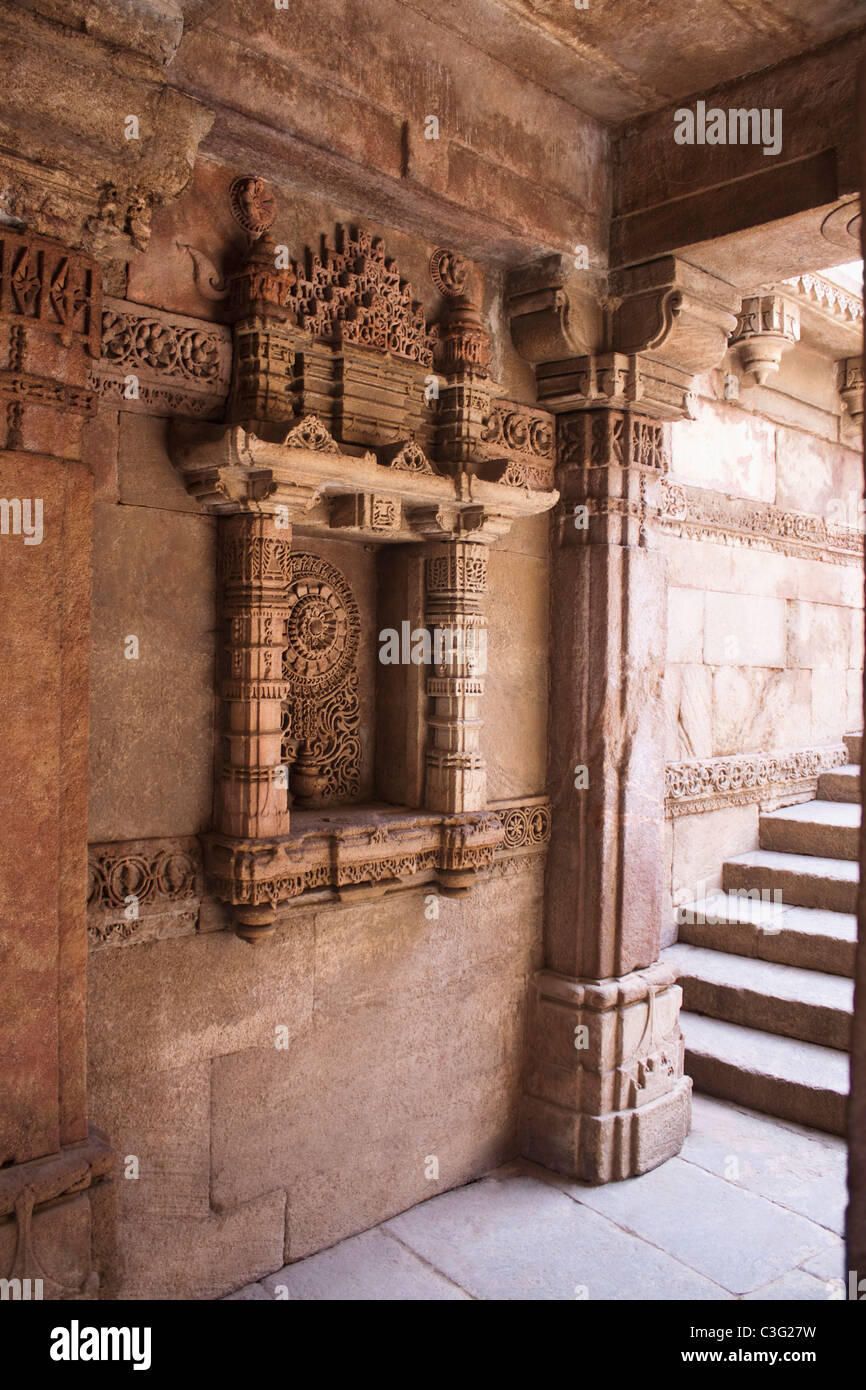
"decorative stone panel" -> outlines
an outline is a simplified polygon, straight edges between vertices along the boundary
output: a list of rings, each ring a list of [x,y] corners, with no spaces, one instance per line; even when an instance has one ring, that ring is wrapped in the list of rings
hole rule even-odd
[[[213,419],[223,417],[231,376],[231,331],[222,325],[152,309],[123,300],[107,298],[103,302],[101,355],[92,372],[92,383],[99,397],[115,408],[158,415]]]

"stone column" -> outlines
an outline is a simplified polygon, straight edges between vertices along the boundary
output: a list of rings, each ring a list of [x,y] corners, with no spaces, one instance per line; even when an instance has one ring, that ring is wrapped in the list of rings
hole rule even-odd
[[[222,751],[215,800],[214,829],[217,834],[243,841],[288,835],[290,827],[288,769],[283,760],[283,706],[289,690],[282,671],[285,642],[286,587],[290,574],[291,528],[262,513],[244,511],[219,518],[219,558],[225,661],[220,687],[222,702]],[[234,908],[238,932],[249,940],[270,929],[276,914],[270,904]]]
[[[481,720],[479,705],[483,694],[486,663],[486,619],[482,608],[487,576],[487,554],[485,545],[461,541],[449,541],[431,545],[425,560],[425,620],[430,634],[432,662],[425,689],[432,702],[428,720],[428,744],[425,757],[425,808],[432,811],[458,813],[483,810],[486,806],[486,764],[480,749]]]
[[[558,488],[562,494],[552,548],[549,772],[553,833],[547,867],[546,967],[534,980],[530,1008],[528,1059],[522,1120],[522,1152],[547,1166],[597,1184],[642,1173],[678,1152],[689,1128],[691,1081],[683,1076],[683,1042],[678,1020],[681,994],[673,970],[659,962],[663,904],[664,826],[664,747],[661,694],[666,642],[665,561],[654,536],[666,459],[665,422],[688,415],[692,377],[722,359],[735,319],[736,292],[703,272],[667,257],[613,276],[604,314],[592,309],[585,287],[561,277],[555,284],[524,273],[512,285],[511,308],[516,345],[535,365],[540,401],[558,414]]]
[[[104,1269],[100,1241],[110,1241],[112,1196],[107,1180],[114,1156],[99,1135],[88,1128],[85,1083],[86,909],[92,476],[82,456],[82,430],[97,405],[87,385],[90,360],[99,355],[101,334],[101,275],[95,261],[47,238],[3,227],[0,245],[0,635],[5,656],[2,664],[5,764],[0,786],[0,955],[4,961],[0,1055],[3,1059],[3,1100],[0,1115],[0,1278],[42,1281],[41,1296],[48,1298],[95,1298]]]
[[[664,829],[664,774],[661,687],[665,660],[666,598],[664,558],[652,541],[664,455],[663,425],[629,411],[598,409],[560,417],[558,454],[562,500],[552,566],[550,780],[554,832],[547,875],[547,969],[537,978],[532,1005],[532,1048],[524,1116],[524,1150],[531,1158],[589,1181],[605,1181],[642,1172],[679,1150],[689,1125],[691,1081],[683,1077],[683,1044],[678,1022],[680,991],[672,971],[658,963],[663,899]]]

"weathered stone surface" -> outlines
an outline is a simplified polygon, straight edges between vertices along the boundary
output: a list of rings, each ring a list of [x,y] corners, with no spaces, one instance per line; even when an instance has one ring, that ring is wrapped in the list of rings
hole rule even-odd
[[[704,660],[711,666],[784,667],[786,651],[786,606],[775,598],[709,592],[706,596],[705,619]]]
[[[836,605],[790,602],[788,606],[788,639],[787,664],[788,668],[831,668],[838,671],[855,664],[851,659],[850,640],[852,617],[850,611]]]
[[[845,1143],[840,1138],[793,1125],[768,1122],[767,1118],[731,1106],[707,1096],[694,1095],[694,1126],[684,1145],[682,1158],[727,1179],[830,1230],[841,1231],[844,1224],[844,1196],[846,1161]],[[822,1258],[818,1255],[804,1267],[818,1277],[823,1277],[814,1266]]]
[[[697,410],[697,419],[675,423],[672,427],[672,472],[678,480],[729,494],[774,502],[776,489],[774,429],[765,421],[739,412],[726,411],[722,404],[701,401]]]
[[[211,802],[211,756],[214,710],[214,525],[208,518],[173,515],[157,508],[100,506],[96,508],[91,747],[92,778],[89,835],[95,841],[175,834],[195,834],[209,821]],[[126,659],[127,637],[138,637],[138,659]],[[188,769],[183,779],[175,776],[179,763]],[[166,551],[175,557],[171,566],[164,564]]]
[[[713,755],[719,756],[764,748],[792,748],[812,739],[816,742],[832,741],[833,733],[815,736],[812,721],[813,674],[806,671],[725,665],[712,671]]]
[[[774,1203],[724,1182],[677,1157],[669,1163],[629,1184],[618,1184],[601,1189],[567,1188],[580,1202],[670,1252],[690,1268],[735,1294],[746,1294],[768,1282],[783,1271],[821,1252],[831,1241],[829,1233],[793,1213],[781,1213]],[[676,1214],[686,1202],[695,1215],[687,1222],[677,1221]],[[742,1242],[742,1230],[751,1232],[748,1242]]]
[[[224,1214],[212,1212],[205,1218],[153,1217],[136,1224],[135,1239],[127,1242],[126,1268],[118,1296],[122,1299],[216,1299],[281,1267],[285,1257],[286,1194],[270,1193]]]
[[[255,998],[250,999],[249,954],[245,944],[222,932],[93,953],[89,963],[89,1061],[93,1077],[122,1077],[168,1071],[246,1048],[274,1046],[277,1026],[287,1028],[286,1041],[298,1035],[310,1022],[313,998],[313,913],[297,912],[288,916],[257,970]],[[203,977],[213,982],[206,993],[200,988]]]
[[[703,659],[704,594],[701,590],[679,588],[671,585],[668,589],[668,630],[667,663],[700,663]]]
[[[781,428],[776,431],[777,463],[777,485],[775,501],[778,505],[825,516],[838,521],[857,516],[856,501],[862,494],[862,459],[857,453],[826,442],[803,432]]]
[[[89,1097],[94,1122],[111,1134],[119,1156],[117,1183],[120,1236],[124,1248],[135,1244],[134,1233],[150,1220],[172,1217],[206,1219],[210,1214],[209,1188],[210,1170],[210,1069],[207,1061],[155,1071],[126,1070],[113,1076],[99,1065],[92,1070]]]
[[[691,1270],[665,1252],[666,1240],[637,1244],[614,1224],[582,1203],[584,1188],[565,1189],[581,1198],[579,1202],[530,1176],[494,1176],[458,1192],[447,1194],[387,1223],[386,1228],[426,1260],[463,1285],[475,1298],[507,1300],[624,1299],[714,1299],[726,1297],[718,1283]],[[499,1194],[503,1185],[507,1191],[507,1204]]]
[[[678,817],[673,825],[673,891],[675,903],[693,901],[721,885],[722,852],[737,853],[755,847],[758,839],[758,807],[754,805],[727,808],[695,815]]]

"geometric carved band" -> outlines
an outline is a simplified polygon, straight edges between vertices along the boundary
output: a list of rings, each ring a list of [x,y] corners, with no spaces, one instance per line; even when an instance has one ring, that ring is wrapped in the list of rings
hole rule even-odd
[[[667,764],[665,793],[666,815],[674,818],[682,815],[710,811],[804,793],[815,794],[818,773],[843,765],[849,761],[848,750],[840,744],[804,748],[781,753],[761,752],[700,760],[692,760]]]
[[[787,555],[845,564],[863,564],[863,533],[856,528],[829,522],[819,516],[789,511],[767,504],[727,496],[710,490],[674,483],[668,478],[662,480],[662,508],[661,523],[664,529],[684,538],[717,542],[773,551]]]

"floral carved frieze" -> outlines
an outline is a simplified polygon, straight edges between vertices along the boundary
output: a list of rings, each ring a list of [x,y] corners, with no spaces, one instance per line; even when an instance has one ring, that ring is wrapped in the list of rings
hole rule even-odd
[[[88,851],[87,913],[90,949],[110,944],[120,944],[185,933],[194,929],[201,903],[202,883],[201,851],[197,838],[168,839],[90,844]]]
[[[666,768],[665,781],[666,814],[671,818],[802,793],[814,793],[818,774],[849,762],[848,750],[841,744],[803,748],[779,753],[765,752],[669,763]]]
[[[99,361],[92,369],[92,383],[101,398],[116,408],[160,415],[211,419],[223,417],[231,379],[231,330],[205,321],[163,312],[109,297],[103,303],[101,353]]]
[[[813,515],[789,511],[767,504],[729,497],[711,491],[674,483],[666,478],[662,480],[662,526],[673,534],[689,539],[706,540],[771,550],[791,556],[807,556],[835,563],[863,564],[863,534],[855,528],[839,525]]]

